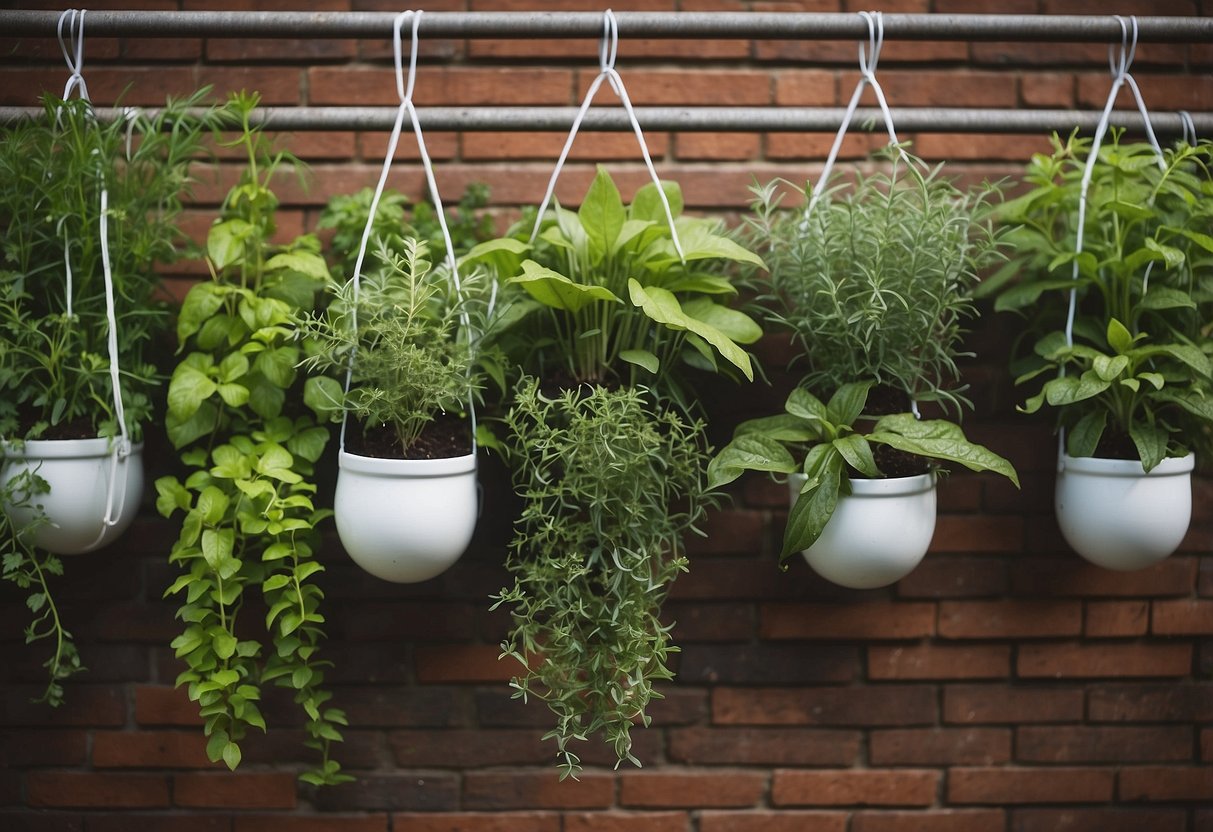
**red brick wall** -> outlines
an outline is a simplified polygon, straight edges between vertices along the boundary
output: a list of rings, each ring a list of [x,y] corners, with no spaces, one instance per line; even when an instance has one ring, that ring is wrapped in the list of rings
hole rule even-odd
[[[494,462],[485,466],[488,514],[471,552],[447,576],[412,588],[365,577],[332,543],[325,554],[333,690],[352,723],[336,755],[359,782],[318,791],[294,782],[307,754],[291,703],[269,702],[270,734],[249,740],[238,774],[207,764],[194,707],[171,683],[179,669],[167,645],[179,629],[162,594],[174,574],[165,561],[174,531],[149,510],[118,547],[71,561],[60,591],[64,615],[90,670],[67,686],[67,704],[57,711],[29,704],[43,671],[20,639],[26,611],[12,586],[0,588],[0,829],[274,832],[604,832],[617,829],[694,832],[1050,832],[1057,830],[1188,832],[1213,829],[1213,560],[1213,481],[1197,479],[1194,524],[1180,552],[1154,569],[1123,575],[1087,566],[1063,544],[1051,515],[1053,443],[1046,426],[1017,418],[1003,363],[1012,323],[987,317],[971,340],[983,358],[967,368],[979,410],[966,424],[973,436],[1013,459],[1025,483],[1021,493],[996,478],[956,473],[941,486],[941,515],[930,555],[913,574],[889,590],[854,592],[832,588],[799,563],[780,574],[773,554],[785,511],[782,489],[759,479],[746,480],[692,552],[692,572],[677,582],[668,609],[683,654],[652,728],[635,732],[643,770],[610,770],[608,753],[591,743],[582,782],[557,783],[550,747],[540,743],[547,711],[511,702],[497,645],[509,622],[486,601],[506,580],[500,564],[509,526],[506,476]],[[103,104],[133,81],[128,103],[149,104],[202,83],[260,89],[268,104],[394,104],[386,42],[88,39],[86,71],[93,98]],[[623,41],[618,65],[636,104],[842,105],[855,82],[853,43]],[[1099,107],[1108,85],[1102,45],[889,43],[879,73],[892,106]],[[585,42],[450,41],[424,44],[417,103],[573,105],[595,74],[595,45]],[[679,179],[693,207],[734,213],[744,207],[750,180],[815,175],[830,139],[822,134],[652,134],[649,143],[663,176]],[[429,135],[440,184],[450,198],[475,179],[491,183],[495,211],[537,202],[562,139],[554,134]],[[374,183],[386,137],[345,133],[295,135],[289,146],[314,164],[310,193],[285,183],[284,236],[310,228],[326,198]],[[1135,73],[1152,108],[1213,107],[1213,45],[1144,46]],[[913,135],[919,153],[969,175],[1014,174],[1043,137]],[[1184,0],[1125,1],[1114,9],[1086,0],[912,0],[883,4],[886,11],[1197,14],[1210,10]],[[38,88],[60,89],[65,75],[53,39],[0,40],[0,104],[32,104]],[[632,185],[645,178],[629,134],[585,135],[558,191],[570,203],[580,195],[597,160]],[[837,2],[642,1],[614,3],[615,9],[852,10],[868,5]],[[731,420],[778,401],[770,390],[740,397],[723,385],[704,392],[723,438]],[[394,9],[381,2],[260,3],[143,1],[115,7]],[[224,162],[218,184],[204,186],[188,227],[200,231],[233,174]],[[407,139],[392,183],[416,196],[422,181]],[[433,10],[550,8],[556,4],[446,0]],[[862,156],[874,141],[857,136],[847,144],[846,160]],[[164,467],[167,451],[153,440],[151,465]],[[596,11],[598,4],[563,1],[559,6]]]

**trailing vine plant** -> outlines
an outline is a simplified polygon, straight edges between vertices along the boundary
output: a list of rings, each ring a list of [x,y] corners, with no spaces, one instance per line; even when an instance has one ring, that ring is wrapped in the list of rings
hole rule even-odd
[[[350,779],[329,755],[331,743],[343,739],[337,727],[346,724],[343,712],[326,704],[332,695],[322,687],[328,662],[319,658],[325,619],[318,609],[324,593],[312,580],[324,567],[313,558],[318,544],[317,526],[331,512],[314,507],[314,464],[322,455],[330,435],[315,413],[304,407],[296,366],[301,358],[295,322],[312,309],[328,275],[317,238],[306,234],[285,245],[271,244],[278,201],[269,185],[278,171],[297,165],[292,155],[274,150],[249,119],[259,97],[240,92],[228,102],[240,120],[241,134],[230,143],[245,150],[248,162],[239,182],[230,191],[206,241],[206,259],[212,278],[193,286],[181,308],[176,331],[184,356],[173,373],[169,388],[168,435],[191,472],[183,482],[168,476],[157,481],[157,509],[167,517],[183,511],[182,530],[169,559],[183,570],[165,593],[183,599],[178,614],[186,628],[171,644],[188,668],[178,676],[204,719],[208,756],[235,769],[241,760],[240,744],[250,728],[267,729],[258,703],[265,683],[290,688],[306,715],[307,745],[321,752],[320,764],[300,776],[309,784],[336,784]],[[257,589],[265,602],[265,640],[239,636],[249,630],[238,622]]]

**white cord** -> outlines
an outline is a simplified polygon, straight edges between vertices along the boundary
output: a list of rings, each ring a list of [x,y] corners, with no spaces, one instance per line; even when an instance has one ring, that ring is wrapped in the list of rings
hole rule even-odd
[[[412,100],[415,84],[419,39],[418,32],[422,11],[409,10],[396,15],[393,26],[393,43],[397,93],[400,101],[381,171],[371,203],[366,225],[363,232],[352,278],[354,301],[351,310],[351,323],[356,336],[358,328],[357,313],[362,269],[378,206],[385,188],[402,130],[405,113],[410,116],[428,186],[446,248],[446,259],[461,308],[460,319],[471,345],[476,342],[463,296],[453,244],[445,217],[445,213],[417,113]],[[412,21],[410,54],[407,81],[403,69],[403,47],[401,31],[404,21],[411,17]],[[473,395],[469,393],[468,406],[472,437],[472,454],[476,453],[477,445],[476,438],[477,422]],[[352,381],[352,372],[357,348],[355,339],[345,377],[344,392],[348,396]],[[339,439],[340,450],[344,451],[348,416],[348,411],[343,410]]]
[[[547,208],[553,196],[557,181],[587,111],[604,80],[609,80],[629,118],[644,161],[656,189],[669,225],[674,246],[681,262],[685,263],[686,259],[668,200],[654,166],[640,125],[621,77],[614,68],[618,50],[618,25],[612,10],[608,9],[604,13],[604,33],[599,44],[600,71],[587,92],[578,111],[550,179],[538,212],[529,240],[533,244],[538,234]]]

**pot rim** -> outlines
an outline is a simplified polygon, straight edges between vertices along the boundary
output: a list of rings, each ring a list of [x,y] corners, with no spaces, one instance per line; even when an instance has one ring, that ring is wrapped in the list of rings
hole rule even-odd
[[[878,478],[850,478],[852,496],[877,497],[906,496],[928,492],[935,487],[936,477],[934,472],[906,477]],[[799,481],[803,482],[806,478],[803,473],[794,473],[789,476],[789,482]]]
[[[380,477],[405,478],[431,478],[463,475],[473,473],[477,470],[477,457],[475,453],[457,457],[421,460],[376,458],[354,454],[347,451],[339,451],[338,462],[340,470]]]
[[[1193,471],[1195,466],[1195,453],[1189,452],[1185,457],[1166,457],[1151,472],[1146,472],[1140,460],[1113,459],[1096,457],[1073,457],[1063,453],[1059,465],[1060,472],[1070,471],[1074,473],[1110,477],[1159,477],[1184,475]]]
[[[93,438],[49,440],[0,440],[0,456],[11,460],[30,459],[79,459],[102,458],[110,456],[113,450],[113,444],[118,438],[97,437]],[[145,443],[139,442],[131,444],[131,454],[141,454]]]

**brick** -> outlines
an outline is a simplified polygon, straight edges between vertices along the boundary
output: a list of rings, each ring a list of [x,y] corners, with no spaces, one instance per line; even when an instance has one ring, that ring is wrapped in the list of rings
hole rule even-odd
[[[1156,635],[1176,636],[1181,635],[1213,635],[1213,600],[1176,599],[1178,600],[1153,601],[1152,608],[1151,631]]]
[[[934,723],[937,715],[936,694],[933,688],[925,686],[876,686],[870,687],[824,687],[815,689],[812,696],[806,696],[801,688],[717,688],[712,695],[713,723],[723,725],[815,725],[832,726],[909,725]]]
[[[780,106],[810,107],[833,106],[838,103],[837,79],[834,72],[819,70],[782,70],[775,75],[774,103]]]
[[[417,106],[463,106],[566,105],[572,103],[573,74],[570,70],[554,69],[507,68],[478,69],[425,67],[419,70],[414,99]],[[317,105],[368,106],[399,105],[393,70],[375,69],[345,67],[313,67],[308,72],[309,103]]]
[[[768,777],[762,773],[739,770],[724,772],[714,769],[706,771],[669,770],[649,773],[628,773],[621,775],[620,805],[627,807],[650,808],[735,808],[758,806],[766,791]]]
[[[1015,599],[987,601],[942,601],[939,606],[939,633],[944,638],[1038,638],[1081,634],[1082,624],[1082,608],[1079,602],[1022,600]]]
[[[695,71],[675,70],[620,70],[632,103],[636,106],[758,106],[770,103],[772,82],[767,72],[730,69],[726,71],[700,69]],[[579,72],[576,100],[581,101],[597,74],[596,70]],[[596,96],[596,101],[606,102],[615,99],[610,89]]]
[[[1193,729],[1188,726],[1163,726],[1135,727],[1110,726],[1098,727],[1076,726],[1053,726],[1045,727],[1027,726],[1016,729],[1016,757],[1021,762],[1066,763],[1084,763],[1183,762],[1191,759],[1193,744]]]
[[[769,639],[914,639],[935,635],[935,606],[929,603],[901,602],[891,603],[869,602],[845,605],[770,603],[761,605],[761,637]]]
[[[126,718],[126,706],[121,688],[117,686],[68,683],[65,687],[65,703],[54,710],[32,700],[42,695],[45,685],[18,685],[6,684],[0,694],[0,725],[28,728],[43,726],[60,728],[73,727],[111,727],[124,725]]]
[[[872,646],[868,648],[868,678],[873,680],[906,679],[928,680],[935,679],[971,679],[1008,677],[1010,672],[1010,647],[1002,645],[986,645],[980,646],[927,644],[907,646]]]
[[[1120,806],[1112,808],[1019,809],[1012,813],[1011,829],[1015,832],[1144,832],[1184,832],[1187,828],[1187,814],[1184,810],[1172,809],[1134,809]]]
[[[700,555],[755,555],[761,548],[765,523],[764,512],[745,509],[718,509],[708,515],[702,527],[705,537],[693,537],[687,541],[688,552],[691,556]]]
[[[176,726],[200,726],[204,722],[198,714],[198,705],[189,700],[186,688],[176,688],[164,686],[138,685],[135,689],[135,718],[138,725],[149,726],[169,725]]]
[[[971,515],[943,515],[938,518],[930,552],[942,552],[1007,553],[1020,551],[1023,546],[1024,537],[1023,518],[1011,516]]]
[[[881,69],[878,78],[891,108],[940,106],[959,107],[1014,107],[1017,103],[1014,83],[1009,83],[1005,73],[977,71],[968,68],[952,71],[920,70],[886,70]],[[860,77],[858,72],[847,71],[840,74],[839,83],[841,90],[853,90]],[[866,91],[864,100],[875,102],[875,95]]]
[[[761,155],[762,147],[761,136],[753,133],[713,133],[685,133],[677,135],[675,141],[675,154],[678,159],[688,161],[711,160],[745,160],[758,159]]]
[[[14,769],[38,766],[81,766],[85,761],[86,755],[87,735],[84,731],[66,730],[44,730],[7,730],[0,733],[0,769]]]
[[[854,679],[860,663],[858,649],[846,646],[758,644],[732,645],[688,645],[683,646],[678,676],[685,681],[730,684],[803,684],[830,682],[846,682]],[[679,640],[679,630],[675,628],[675,639]]]
[[[1014,804],[1091,803],[1110,802],[1113,797],[1115,774],[1107,769],[1068,768],[1028,769],[1001,767],[987,768],[953,768],[948,772],[947,801],[951,804],[982,804],[997,805]]]
[[[1213,721],[1213,685],[1207,682],[1192,683],[1169,683],[1108,685],[1092,688],[1088,694],[1088,716],[1091,721],[1104,722],[1183,722],[1196,723]]]
[[[746,642],[748,650],[759,652],[765,647],[773,646],[753,644],[757,631],[757,614],[752,604],[740,603],[674,603],[663,605],[663,617],[676,622],[673,639],[684,647],[679,672],[683,679],[693,678],[691,667],[700,660],[687,656],[688,642]],[[763,663],[747,658],[747,653],[732,652],[724,655],[714,652],[701,656],[705,665],[699,672],[705,674],[718,673],[721,665],[730,666],[735,662],[745,663],[753,672],[760,672]]]
[[[542,732],[529,730],[494,730],[484,728],[475,730],[428,729],[393,731],[388,739],[396,765],[402,768],[472,768],[497,765],[541,764],[551,760],[552,752],[548,745],[541,742]]]
[[[869,743],[869,759],[873,765],[989,765],[1009,761],[1011,754],[1011,734],[1010,730],[987,728],[935,728],[931,729],[900,729],[871,731]]]
[[[706,810],[700,814],[699,832],[846,832],[848,815],[841,812],[765,811],[735,812]]]
[[[467,132],[462,135],[462,159],[469,161],[492,161],[532,159],[553,161],[558,158],[567,137],[560,133],[520,132]],[[579,133],[569,154],[569,160],[590,162],[633,161],[643,158],[637,141],[633,133],[599,133],[584,131]],[[669,135],[661,132],[645,132],[645,144],[654,160],[664,159],[669,150]]]
[[[774,806],[929,806],[934,802],[940,779],[939,772],[908,770],[886,771],[839,770],[829,771],[794,771],[784,770],[775,772],[772,783],[771,800]]]
[[[547,771],[481,772],[470,772],[464,775],[463,808],[478,810],[505,810],[522,808],[549,809],[600,809],[609,807],[614,801],[615,778],[609,775],[582,773],[577,780],[560,781],[554,767]]]
[[[1052,72],[1023,73],[1020,79],[1020,95],[1022,103],[1027,107],[1042,108],[1069,108],[1074,106],[1074,77],[1068,73]]]
[[[95,813],[87,818],[87,832],[125,832],[137,828],[142,832],[231,832],[231,819],[221,815],[201,815],[187,816],[180,813],[151,814],[147,813],[131,814],[99,814]]]
[[[1084,634],[1088,637],[1123,637],[1144,635],[1147,631],[1149,623],[1149,603],[1145,601],[1091,601],[1086,605]]]
[[[29,807],[82,808],[162,808],[169,806],[169,790],[167,777],[148,774],[134,774],[34,771],[26,774],[26,794]]]
[[[1213,98],[1213,79],[1202,75],[1186,75],[1183,83],[1168,83],[1166,78],[1134,70],[1134,76],[1148,105],[1155,110],[1196,109],[1207,106],[1207,102]],[[1111,85],[1105,70],[1102,77],[1098,75],[1080,74],[1077,79],[1076,97],[1080,107],[1103,107]],[[1131,93],[1123,87],[1117,101],[1117,109],[1135,109]]]
[[[1213,806],[1213,769],[1206,766],[1194,767],[1156,766],[1122,768],[1118,775],[1118,794],[1122,801],[1170,802],[1175,801],[1200,801]]]
[[[944,689],[943,711],[945,723],[978,724],[1052,723],[1082,721],[1084,711],[1084,697],[1082,689],[1072,689],[1008,687],[994,685],[970,686],[949,686]]]
[[[1021,677],[1078,678],[1179,676],[1187,676],[1192,670],[1192,646],[1188,644],[1088,644],[1071,642],[1056,644],[1030,644],[1021,646],[1018,654],[1017,671]]]
[[[1062,559],[1047,559],[1026,558],[1016,561],[1012,574],[1012,590],[1020,594],[1053,597],[1070,597],[1074,596],[1140,598],[1147,597],[1189,595],[1196,583],[1196,564],[1192,558],[1169,558],[1154,566],[1128,573],[1103,569],[1087,563],[1076,557],[1069,557]]]
[[[193,808],[277,809],[293,809],[296,805],[296,781],[290,773],[223,773],[219,774],[178,774],[174,776],[174,803],[180,807]]]
[[[459,807],[459,784],[456,775],[428,773],[372,774],[359,773],[356,781],[320,790],[314,800],[318,808],[327,811],[372,811],[449,812]]]
[[[972,135],[939,133],[918,133],[914,140],[914,153],[925,159],[942,159],[951,162],[985,160],[1002,160],[1018,162],[1037,152],[1049,152],[1052,148],[1046,136],[1021,136],[987,135],[976,140]]]
[[[690,765],[734,764],[739,765],[821,765],[846,766],[856,763],[859,747],[859,732],[838,730],[783,728],[708,728],[693,727],[669,730],[667,758],[675,762]]]
[[[389,817],[385,814],[375,814],[343,816],[330,813],[314,816],[261,815],[236,815],[233,819],[233,832],[389,832]],[[406,828],[420,832],[417,828],[410,826]]]
[[[564,832],[632,832],[637,829],[652,830],[652,832],[684,832],[688,828],[689,816],[684,812],[621,812],[613,811],[608,813],[568,813],[564,815]]]
[[[439,814],[393,813],[394,828],[407,830],[411,832],[561,832],[561,818],[558,814],[543,812],[527,812],[453,813],[445,812]]]
[[[206,737],[199,731],[183,732],[161,731],[142,731],[138,732],[95,732],[93,737],[92,758],[94,766],[101,768],[208,768],[212,766],[206,755]]]
[[[931,557],[923,560],[911,573],[896,584],[898,598],[915,599],[940,598],[969,598],[999,596],[1005,594],[1008,586],[1007,566],[1003,560],[991,558],[980,559],[970,558]]]
[[[507,682],[521,670],[515,661],[509,658],[498,660],[501,652],[499,646],[491,645],[454,644],[438,647],[416,647],[415,660],[418,681],[423,684],[452,683]]]
[[[851,832],[1003,832],[1006,822],[1004,812],[995,810],[938,809],[926,811],[904,812],[870,812],[856,813],[852,821]]]

